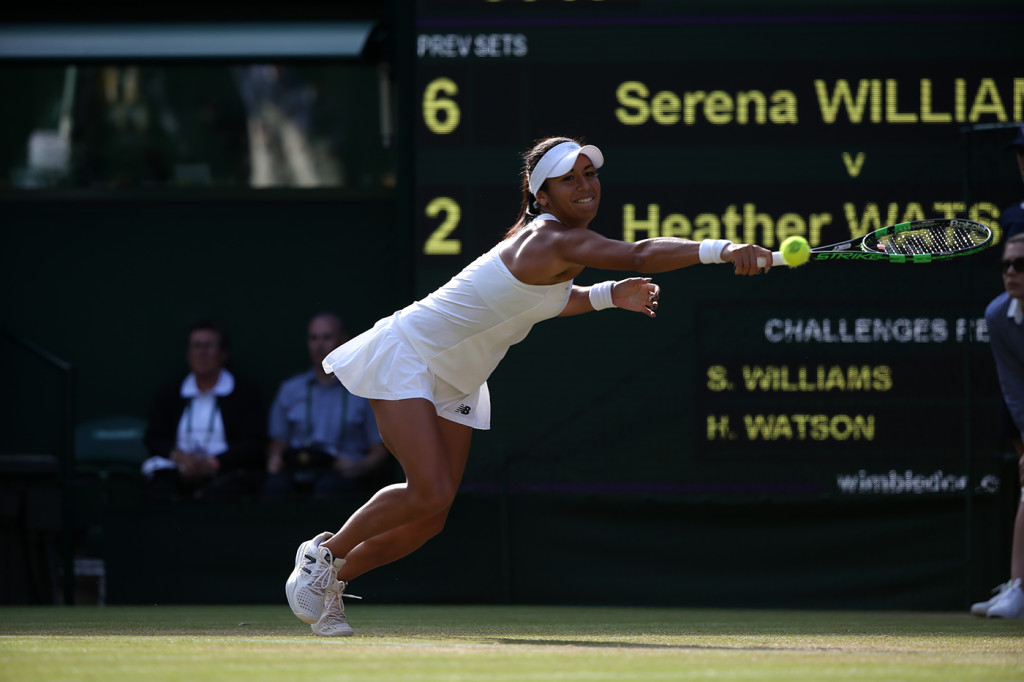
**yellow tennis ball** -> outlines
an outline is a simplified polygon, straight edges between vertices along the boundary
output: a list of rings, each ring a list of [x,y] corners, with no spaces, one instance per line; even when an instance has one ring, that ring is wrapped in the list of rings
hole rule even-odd
[[[784,262],[791,267],[797,267],[807,262],[810,257],[810,246],[806,239],[800,236],[790,236],[781,243],[780,248]]]

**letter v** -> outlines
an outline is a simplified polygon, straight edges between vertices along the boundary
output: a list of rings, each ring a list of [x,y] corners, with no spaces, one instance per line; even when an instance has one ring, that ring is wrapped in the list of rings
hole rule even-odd
[[[865,156],[863,152],[858,152],[855,159],[851,159],[849,152],[843,152],[842,155],[843,160],[849,175],[854,178],[858,177],[864,162]]]

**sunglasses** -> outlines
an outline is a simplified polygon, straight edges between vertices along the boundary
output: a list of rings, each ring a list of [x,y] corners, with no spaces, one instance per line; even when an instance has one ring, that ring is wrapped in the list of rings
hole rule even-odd
[[[1011,265],[1016,273],[1024,273],[1024,257],[1019,257],[1013,259],[1001,261],[1000,265],[1002,273],[1007,273]]]

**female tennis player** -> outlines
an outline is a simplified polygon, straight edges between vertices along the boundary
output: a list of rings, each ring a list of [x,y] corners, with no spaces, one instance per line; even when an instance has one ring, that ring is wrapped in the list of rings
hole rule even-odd
[[[523,155],[522,202],[518,219],[502,240],[434,293],[377,322],[374,327],[334,350],[322,363],[353,393],[370,400],[384,443],[402,465],[407,481],[383,488],[345,522],[337,533],[324,532],[298,546],[295,567],[286,583],[286,593],[293,612],[320,636],[352,635],[341,600],[346,583],[372,569],[406,556],[442,530],[468,458],[472,429],[489,429],[490,407],[487,379],[512,344],[522,341],[535,323],[546,319],[617,307],[655,317],[661,288],[648,277],[635,277],[583,287],[572,281],[586,267],[654,274],[702,263],[731,263],[739,276],[759,274],[758,257],[772,261],[769,249],[721,240],[694,241],[663,236],[633,243],[609,239],[587,228],[597,214],[602,193],[597,171],[605,161],[600,149],[566,137],[541,140]]]

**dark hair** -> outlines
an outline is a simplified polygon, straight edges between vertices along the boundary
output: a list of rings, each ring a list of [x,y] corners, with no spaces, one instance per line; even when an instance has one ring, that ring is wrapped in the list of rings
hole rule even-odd
[[[225,326],[218,320],[214,318],[203,318],[196,321],[189,327],[186,338],[186,345],[189,341],[193,333],[200,330],[207,331],[213,331],[218,335],[220,351],[230,351],[230,341]]]
[[[509,239],[543,212],[529,188],[529,179],[531,173],[545,153],[557,145],[566,142],[575,142],[581,146],[585,145],[583,141],[567,137],[553,137],[537,140],[531,148],[522,154],[523,166],[521,174],[522,201],[518,216],[515,224],[507,230],[504,239]],[[541,186],[542,189],[546,184],[546,180]]]
[[[1021,233],[1016,233],[1012,235],[1006,240],[1005,244],[1007,245],[1011,243],[1015,243],[1020,241],[1024,241],[1024,232],[1019,232]]]

